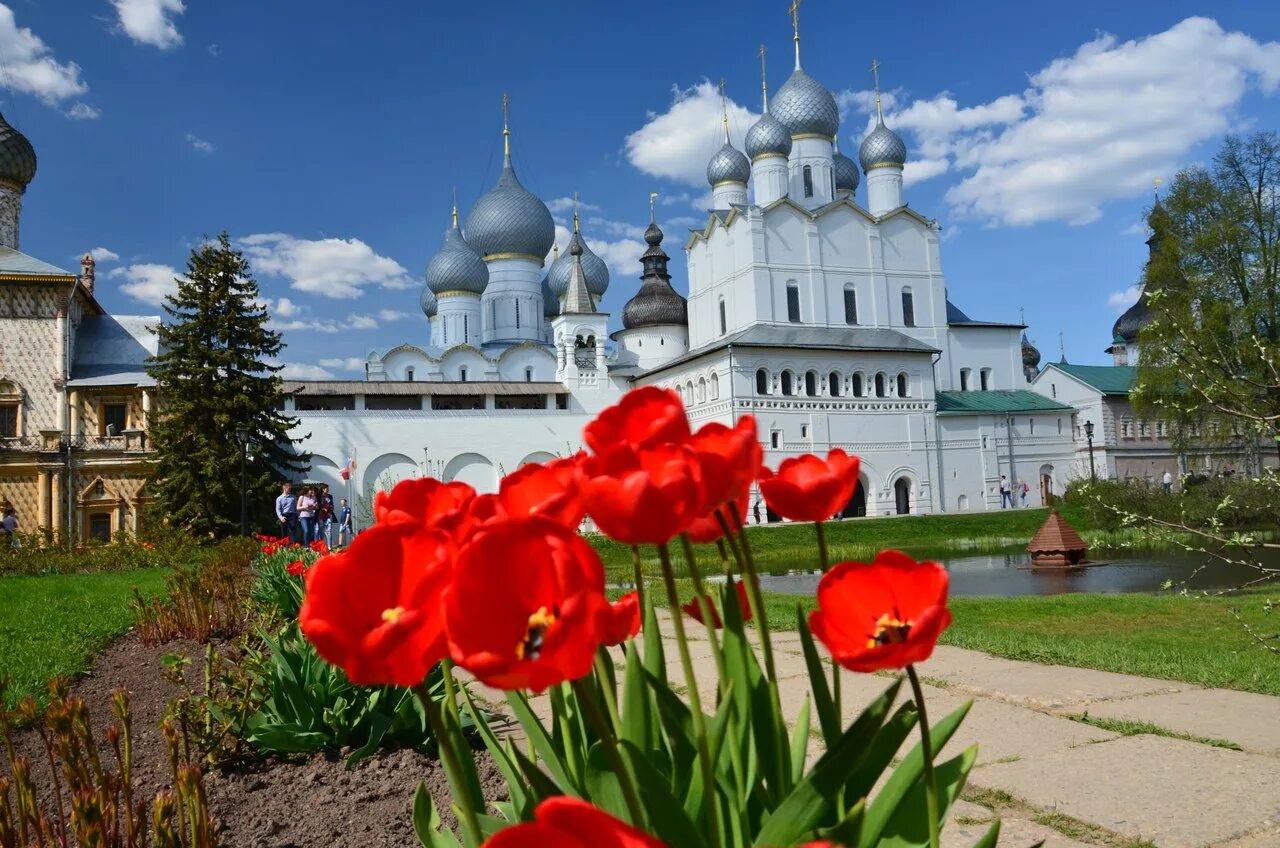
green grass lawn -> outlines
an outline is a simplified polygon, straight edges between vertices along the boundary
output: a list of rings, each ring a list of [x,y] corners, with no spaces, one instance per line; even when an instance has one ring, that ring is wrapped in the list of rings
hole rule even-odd
[[[1137,594],[1078,594],[1017,598],[953,598],[950,602],[954,620],[941,642],[1009,658],[1134,674],[1280,696],[1280,656],[1261,648],[1231,613],[1233,609],[1260,635],[1280,632],[1280,613],[1266,612],[1267,598],[1280,598],[1280,586],[1223,598],[1209,598]],[[812,608],[813,598],[766,593],[770,626],[794,631],[796,625],[796,603]]]
[[[974,513],[854,519],[826,523],[826,533],[832,562],[851,559],[868,560],[884,548],[906,549],[918,557],[1001,552],[1027,543],[1047,518],[1048,509],[1019,509]],[[750,527],[747,532],[761,572],[818,567],[814,527],[809,523]],[[602,557],[611,580],[628,581],[633,573],[631,547],[619,544],[596,534],[590,540]],[[719,554],[714,546],[696,546],[699,565],[710,574],[719,571]],[[642,564],[647,575],[660,575],[659,561],[652,546],[642,548]],[[1068,507],[1064,507],[1063,515],[1089,538],[1084,518]],[[684,559],[677,544],[672,547],[673,564],[682,571]]]
[[[132,587],[137,586],[147,595],[162,591],[167,570],[158,568],[128,572],[0,577],[0,676],[10,679],[9,705],[28,694],[43,696],[47,679],[56,675],[70,676],[87,672],[96,653],[114,637],[126,631],[133,624],[129,606]]]

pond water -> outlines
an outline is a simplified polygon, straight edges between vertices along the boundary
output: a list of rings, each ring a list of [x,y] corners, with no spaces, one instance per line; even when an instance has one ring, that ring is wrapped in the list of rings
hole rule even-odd
[[[1104,593],[1147,593],[1160,591],[1166,581],[1172,581],[1176,589],[1185,580],[1189,589],[1218,589],[1236,586],[1259,576],[1256,570],[1227,565],[1211,558],[1172,552],[1163,552],[1138,555],[1129,550],[1112,555],[1092,553],[1098,564],[1082,568],[1031,568],[1029,554],[1020,551],[1015,553],[947,558],[941,560],[950,574],[950,595],[955,596],[985,596],[1008,597],[1035,595],[1052,595],[1071,592]],[[796,572],[761,574],[763,590],[789,594],[812,595],[816,590],[819,572]],[[1267,565],[1280,569],[1280,555],[1267,557]]]

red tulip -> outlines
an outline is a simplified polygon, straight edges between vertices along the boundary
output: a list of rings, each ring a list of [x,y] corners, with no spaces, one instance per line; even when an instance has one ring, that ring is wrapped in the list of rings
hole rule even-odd
[[[698,456],[704,483],[704,503],[708,511],[728,501],[744,501],[762,466],[762,449],[757,436],[756,423],[753,416],[746,415],[732,428],[715,422],[704,425],[692,437],[689,444]]]
[[[352,682],[361,685],[413,685],[422,682],[430,668],[447,654],[440,603],[451,574],[448,539],[439,532],[423,531],[409,524],[389,525],[379,524],[358,535],[346,550],[320,559],[309,572],[307,590],[299,615],[300,628],[324,659],[343,668]]]
[[[328,545],[324,539],[318,539],[311,542],[309,546],[312,551],[321,554],[322,556],[329,553]]]
[[[603,454],[612,447],[623,444],[639,449],[667,443],[682,443],[690,438],[690,428],[680,397],[670,390],[649,386],[631,390],[615,405],[604,410],[584,428],[583,434],[586,444],[595,454]]]
[[[296,576],[301,576],[305,573],[306,568],[302,560],[300,559],[289,563],[286,567],[287,572],[291,575]]]
[[[476,495],[473,487],[461,482],[444,483],[433,478],[425,477],[401,481],[390,492],[380,491],[375,494],[374,509],[376,522],[386,524],[410,523],[420,525],[430,529],[453,530],[466,514],[466,508]]]
[[[550,797],[538,805],[534,812],[535,821],[517,824],[498,831],[483,844],[482,848],[665,848],[664,843],[582,800],[567,796]]]
[[[631,591],[612,604],[603,639],[603,643],[607,646],[620,645],[637,634],[641,625],[641,614],[638,591]]]
[[[744,582],[739,581],[735,584],[739,607],[742,613],[743,621],[750,621],[753,617],[746,587]],[[693,618],[701,623],[703,619],[700,606],[696,598],[680,606],[682,610]],[[717,629],[723,628],[723,623],[713,599],[708,594],[705,598],[711,613],[713,627]]]
[[[692,542],[700,544],[714,542],[724,536],[723,527],[716,516],[716,510],[720,510],[722,517],[735,535],[739,534],[740,528],[736,523],[731,512],[724,503],[691,522],[686,532]],[[738,516],[745,516],[748,502],[748,491],[744,489],[736,500]]]
[[[848,562],[837,564],[821,578],[817,591],[818,608],[810,614],[810,628],[828,649],[839,664],[852,671],[865,672],[904,667],[928,659],[941,633],[950,623],[951,615],[947,607],[948,575],[943,567],[933,562],[918,562],[898,551],[881,551],[871,564]]]
[[[831,449],[825,460],[811,454],[785,459],[775,473],[762,467],[759,479],[760,490],[770,508],[783,517],[798,521],[823,521],[830,518],[844,508],[852,496],[858,484],[860,461],[857,456],[848,456],[842,449]]]
[[[583,462],[584,488],[587,511],[603,533],[616,541],[626,544],[664,544],[685,530],[701,511],[702,503],[701,473],[696,457],[688,447],[670,444],[639,450],[620,443],[601,456],[589,457]]]
[[[597,554],[584,539],[561,525],[540,517],[498,519],[479,528],[457,557],[453,582],[444,595],[444,609],[450,652],[455,661],[485,683],[498,688],[542,690],[566,680],[577,679],[589,673],[611,615],[604,593],[604,570]]]
[[[532,463],[522,467],[501,481],[498,498],[503,510],[510,516],[542,515],[573,530],[577,528],[586,512],[582,497],[581,475],[578,457],[554,460],[545,464]]]

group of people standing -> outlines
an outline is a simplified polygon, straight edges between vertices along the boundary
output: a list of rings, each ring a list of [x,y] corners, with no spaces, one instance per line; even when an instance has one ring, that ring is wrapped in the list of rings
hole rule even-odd
[[[290,482],[282,484],[282,490],[275,503],[275,514],[281,529],[281,536],[304,545],[323,540],[329,548],[345,546],[354,538],[355,533],[352,510],[344,497],[337,507],[327,485],[305,486],[296,495]]]

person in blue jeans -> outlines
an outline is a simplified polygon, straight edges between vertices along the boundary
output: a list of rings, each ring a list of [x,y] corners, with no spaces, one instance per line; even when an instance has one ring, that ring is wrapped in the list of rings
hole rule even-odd
[[[316,537],[324,540],[326,546],[332,548],[334,543],[333,530],[336,519],[336,514],[333,497],[329,492],[328,486],[322,484],[320,488],[319,503],[316,516]]]
[[[308,545],[315,540],[315,518],[318,507],[318,501],[313,488],[307,488],[297,500],[297,510],[298,520],[301,526],[301,541],[302,545]]]
[[[1002,474],[1000,478],[1001,508],[1014,508],[1014,505],[1011,486],[1006,475]]]
[[[347,500],[343,497],[338,515],[338,545],[343,546],[354,540],[355,532],[353,524],[353,514]]]
[[[293,494],[291,484],[287,482],[282,485],[282,493],[276,500],[275,509],[280,528],[280,535],[290,541],[296,541],[298,520],[297,503],[297,497]]]

